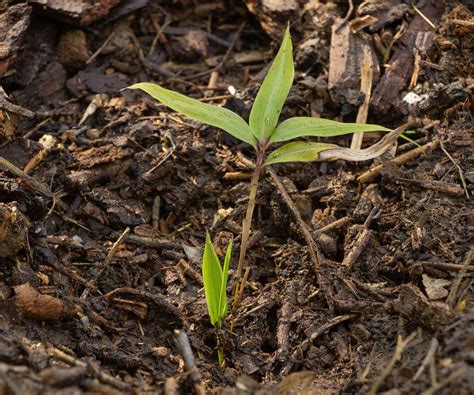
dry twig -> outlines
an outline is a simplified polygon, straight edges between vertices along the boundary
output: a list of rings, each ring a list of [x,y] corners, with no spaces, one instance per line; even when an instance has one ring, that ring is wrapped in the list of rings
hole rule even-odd
[[[390,161],[392,163],[396,165],[402,165],[407,162],[418,157],[424,153],[432,151],[439,147],[439,139],[434,139],[433,141],[419,148],[418,147],[399,156]],[[374,167],[370,169],[358,177],[357,180],[361,183],[365,183],[372,182],[380,173],[384,166],[383,164]]]
[[[127,227],[117,240],[113,245],[106,258],[102,266],[96,276],[93,282],[94,283],[96,283],[100,278],[111,262],[117,250],[124,240],[128,234],[131,228]],[[85,299],[88,296],[89,292],[89,288],[86,288],[80,297],[81,299]]]
[[[188,374],[193,383],[194,387],[195,393],[199,395],[204,395],[205,392],[200,383],[202,379],[201,375],[195,363],[195,359],[191,347],[188,336],[184,330],[174,330],[174,341],[176,346],[184,361],[185,370]]]
[[[401,336],[398,336],[396,348],[395,352],[392,358],[389,363],[378,378],[376,379],[368,393],[368,395],[377,395],[378,390],[385,380],[387,378],[394,368],[396,363],[400,360],[403,352],[406,347],[416,336],[417,332],[416,331],[411,334],[404,340]]]
[[[322,275],[321,269],[321,265],[324,259],[318,247],[311,234],[309,227],[304,221],[299,211],[277,175],[271,167],[267,167],[266,169],[277,188],[285,203],[294,217],[301,232],[308,246],[309,250],[310,256],[317,279],[318,284],[322,290],[329,305],[332,305],[334,298],[330,285]]]
[[[66,363],[69,365],[73,366],[88,367],[87,363],[67,354],[60,350],[52,346],[48,350],[49,354],[54,358],[61,361]],[[120,390],[125,392],[130,390],[130,386],[123,382],[104,372],[98,371],[97,374],[98,379],[104,383],[112,386]]]

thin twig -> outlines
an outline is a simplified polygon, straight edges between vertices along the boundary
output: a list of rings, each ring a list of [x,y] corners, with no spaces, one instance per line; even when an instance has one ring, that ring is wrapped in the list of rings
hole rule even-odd
[[[403,352],[407,345],[414,339],[417,334],[416,330],[404,340],[401,336],[398,336],[396,348],[395,352],[393,356],[389,363],[383,371],[382,373],[373,384],[371,388],[368,393],[368,395],[376,395],[380,387],[391,372],[394,368],[396,363],[400,360]]]
[[[51,191],[48,187],[41,183],[37,181],[33,178],[4,158],[0,156],[0,167],[3,167],[14,174],[22,178],[26,181],[35,189],[47,196],[53,199],[54,204],[56,204],[62,209],[66,211],[68,210],[68,205],[61,201],[60,197],[55,193]]]
[[[440,262],[421,262],[422,265],[426,267],[433,267],[438,269],[447,270],[459,271],[474,272],[474,266],[467,266],[463,264],[455,264]]]
[[[93,283],[96,283],[100,278],[111,262],[117,250],[122,243],[124,241],[130,230],[128,226],[113,245],[106,258],[102,266],[97,274],[94,279]],[[89,292],[89,288],[85,288],[80,298],[84,299],[88,296]]]
[[[364,100],[362,104],[359,108],[356,120],[356,123],[366,123],[368,115],[371,93],[373,78],[372,62],[371,55],[369,51],[364,51],[363,61],[361,69],[361,75],[360,90],[365,96]],[[352,138],[351,149],[359,149],[362,147],[362,143],[364,136],[364,132],[354,133]]]
[[[446,378],[438,383],[438,384],[423,392],[422,391],[422,395],[433,395],[441,389],[452,382],[465,376],[465,371],[464,367],[463,367],[453,372]]]
[[[471,247],[469,251],[466,253],[465,258],[462,264],[463,269],[458,272],[456,278],[453,283],[446,301],[447,304],[454,308],[456,304],[456,298],[459,288],[464,277],[468,267],[474,268],[471,265],[474,254],[474,247]]]
[[[201,375],[197,367],[195,362],[195,358],[190,344],[188,336],[184,330],[174,330],[174,342],[184,361],[184,366],[185,370],[188,374],[193,383],[196,394],[200,395],[204,395],[204,390],[200,384],[202,379]]]
[[[336,230],[343,227],[347,225],[352,221],[351,217],[346,216],[320,228],[315,231],[316,236],[317,235],[327,233],[331,231]]]
[[[413,4],[412,5],[412,6],[414,9],[428,25],[434,30],[436,30],[436,26],[434,24],[427,16],[423,14],[421,10]]]
[[[440,147],[445,154],[456,167],[458,170],[459,175],[466,195],[467,199],[470,199],[470,197],[461,167],[458,164],[447,151],[444,146],[443,141],[440,141]]]
[[[112,31],[112,32],[107,38],[104,42],[94,53],[86,62],[86,64],[90,64],[103,50],[108,44],[114,36],[115,35],[115,31]]]
[[[236,44],[245,25],[245,22],[242,22],[234,36],[224,56],[220,62],[213,68],[205,71],[188,76],[184,79],[189,80],[205,76],[214,72],[220,71],[224,67],[234,48]]]
[[[65,353],[53,346],[48,348],[48,352],[52,357],[57,359],[68,364],[69,365],[73,366],[88,367],[87,363]],[[99,380],[106,384],[108,384],[126,393],[130,390],[130,385],[127,384],[104,372],[99,371],[96,373]],[[96,371],[97,367],[92,370]]]
[[[313,341],[324,333],[328,331],[333,327],[343,322],[351,319],[356,317],[356,315],[354,314],[348,314],[346,315],[336,316],[326,323],[318,327],[318,329],[309,336],[309,340]]]
[[[336,33],[346,24],[350,17],[354,9],[353,0],[349,0],[349,9],[346,15],[340,25],[337,27],[335,31]]]
[[[308,226],[304,221],[299,211],[277,175],[271,167],[266,167],[267,172],[273,181],[288,208],[294,217],[308,247],[311,261],[313,265],[313,269],[316,275],[317,281],[324,294],[326,300],[329,306],[332,306],[334,298],[330,285],[322,275],[321,267],[324,259],[316,243],[311,234],[311,232]]]
[[[432,142],[426,144],[420,148],[418,147],[401,155],[396,157],[392,160],[390,162],[396,165],[401,165],[409,161],[418,157],[424,153],[432,151],[439,147],[439,139],[435,138]],[[381,164],[370,169],[358,177],[357,179],[360,183],[364,183],[371,182],[379,175],[384,166],[385,165]]]
[[[427,353],[421,364],[419,368],[412,379],[414,381],[416,381],[420,376],[428,365],[430,361],[434,356],[438,347],[439,343],[437,339],[433,337],[431,341],[431,343]]]

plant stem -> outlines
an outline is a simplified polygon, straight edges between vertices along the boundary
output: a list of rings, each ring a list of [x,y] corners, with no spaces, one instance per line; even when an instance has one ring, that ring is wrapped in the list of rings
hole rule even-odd
[[[222,343],[219,332],[217,333],[216,334],[216,338],[217,348],[218,360],[219,366],[224,367],[225,361],[224,356],[224,352]]]
[[[240,251],[237,270],[237,281],[235,287],[232,309],[232,313],[234,313],[238,307],[239,302],[244,289],[239,290],[242,279],[242,274],[245,261],[247,247],[250,234],[251,224],[256,201],[256,197],[260,175],[263,168],[264,157],[268,142],[265,141],[260,143],[257,150],[256,164],[252,175],[250,187],[249,197],[246,215],[243,221],[242,228]],[[232,319],[231,330],[233,329],[233,321]]]

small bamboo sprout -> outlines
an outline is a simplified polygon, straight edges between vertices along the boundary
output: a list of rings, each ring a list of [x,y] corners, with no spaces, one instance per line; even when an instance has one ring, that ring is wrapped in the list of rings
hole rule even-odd
[[[229,266],[232,248],[232,240],[228,246],[222,268],[209,235],[207,232],[204,251],[202,261],[202,271],[206,300],[211,324],[218,329],[221,329],[227,314],[227,296],[226,291]],[[217,330],[217,348],[219,364],[222,366],[224,365],[224,354],[220,332]]]
[[[278,123],[280,114],[293,82],[294,76],[291,36],[287,27],[279,50],[262,84],[252,107],[248,123],[238,115],[227,109],[199,101],[151,83],[139,83],[132,85],[129,89],[140,89],[175,110],[202,123],[220,128],[238,139],[251,145],[256,150],[256,162],[251,181],[248,205],[242,228],[240,251],[237,270],[237,277],[232,306],[232,318],[236,313],[244,288],[242,284],[247,246],[249,238],[259,179],[264,167],[275,163],[292,162],[304,162],[339,159],[358,161],[368,160],[380,155],[401,135],[408,125],[404,125],[392,131],[382,126],[371,124],[345,123],[313,117],[294,117]],[[366,149],[353,149],[340,147],[336,145],[318,142],[296,141],[287,143],[267,154],[267,149],[276,143],[282,143],[300,137],[330,137],[360,132],[370,132],[379,131],[388,132],[379,142]]]

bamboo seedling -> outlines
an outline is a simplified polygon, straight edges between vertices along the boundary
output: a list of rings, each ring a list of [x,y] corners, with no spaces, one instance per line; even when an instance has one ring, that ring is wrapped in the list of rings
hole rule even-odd
[[[243,222],[237,272],[237,277],[232,306],[232,314],[237,308],[243,291],[242,280],[246,254],[259,179],[264,167],[273,164],[287,162],[306,162],[322,160],[342,159],[360,161],[371,159],[383,153],[402,133],[407,128],[406,124],[392,131],[382,126],[371,124],[347,123],[312,117],[294,117],[279,123],[280,114],[293,82],[294,76],[294,67],[290,34],[287,28],[278,52],[259,90],[251,110],[248,124],[242,117],[227,109],[205,103],[151,83],[139,83],[132,85],[129,89],[140,89],[174,110],[202,123],[220,128],[240,140],[252,146],[256,152],[256,160],[251,180],[248,204]],[[287,142],[300,137],[331,137],[360,132],[370,132],[379,131],[388,132],[379,142],[366,149],[350,149],[331,144],[319,142],[297,141]],[[268,153],[268,149],[278,143],[289,142]]]
[[[226,317],[228,308],[226,291],[229,267],[232,248],[232,241],[228,244],[223,266],[221,266],[220,262],[212,243],[209,233],[206,233],[206,238],[204,251],[202,261],[202,270],[205,294],[207,306],[211,324],[218,329],[222,328],[224,321]],[[216,332],[217,340],[217,350],[219,363],[222,367],[224,363],[224,354],[219,331]]]

